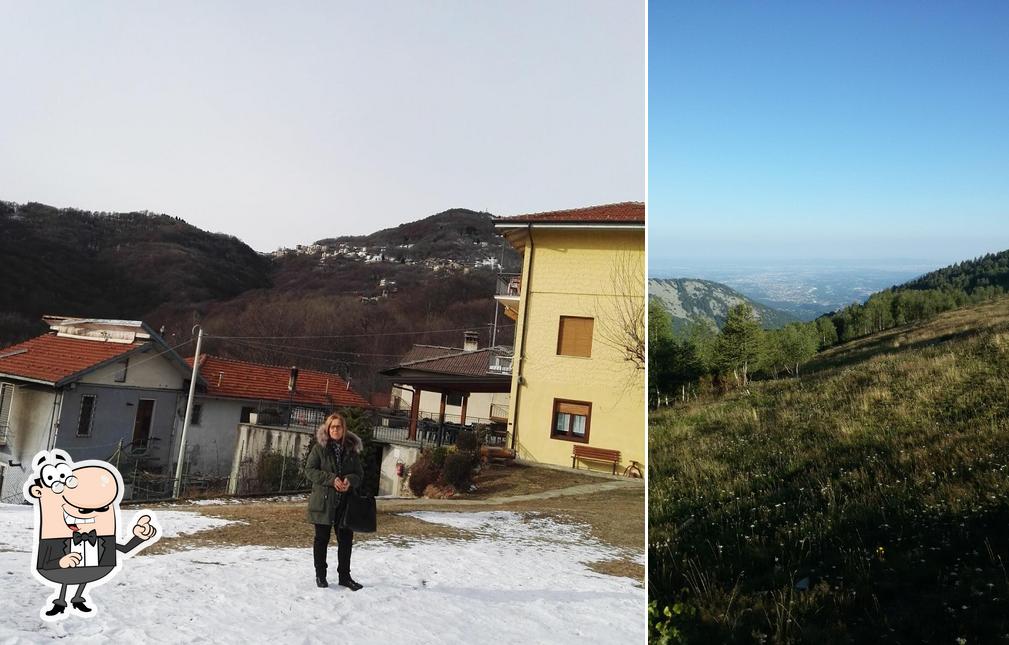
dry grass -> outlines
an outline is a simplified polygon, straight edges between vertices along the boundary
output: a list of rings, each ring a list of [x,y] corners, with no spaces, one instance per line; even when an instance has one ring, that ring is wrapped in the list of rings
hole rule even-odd
[[[588,568],[596,572],[617,577],[624,577],[636,580],[643,584],[645,573],[645,567],[639,563],[624,559],[613,559],[587,564]]]
[[[675,408],[653,415],[650,438],[650,592],[662,606],[680,606],[678,629],[702,642],[912,642],[1002,642],[1009,629],[1009,579],[1001,564],[1009,558],[1009,329],[1009,299],[939,315],[933,322],[864,339],[827,351],[802,378],[754,383],[748,393],[738,392],[718,400]]]
[[[451,500],[382,500],[378,517],[378,533],[355,535],[356,540],[365,541],[379,539],[392,544],[407,545],[416,540],[440,538],[464,540],[474,538],[470,532],[423,521],[402,514],[414,510],[469,512],[501,510],[533,514],[552,518],[559,522],[583,524],[594,539],[632,553],[643,553],[645,525],[644,486],[629,482],[619,488],[586,495],[576,495],[540,500],[525,500],[520,502],[458,505]],[[144,552],[161,553],[189,548],[223,545],[235,546],[256,545],[271,547],[310,548],[313,533],[305,518],[305,501],[249,501],[244,503],[209,506],[183,506],[184,510],[235,521],[225,526],[191,535],[163,539]],[[607,483],[599,478],[548,469],[521,467],[499,467],[487,471],[497,496],[526,494],[555,490],[550,484],[564,488],[574,485]],[[599,572],[643,580],[644,568],[626,558],[597,565]],[[513,489],[500,486],[505,481],[515,482]]]
[[[591,483],[599,483],[600,479],[574,470],[564,471],[547,468],[541,468],[512,463],[503,465],[492,464],[484,468],[475,478],[477,490],[472,493],[458,495],[462,499],[484,499],[503,496],[514,496],[537,493]]]

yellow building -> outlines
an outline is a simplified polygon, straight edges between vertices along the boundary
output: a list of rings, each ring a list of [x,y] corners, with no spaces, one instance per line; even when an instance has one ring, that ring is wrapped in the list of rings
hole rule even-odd
[[[633,202],[496,219],[495,227],[523,256],[522,275],[500,277],[497,298],[516,326],[508,427],[510,444],[523,460],[571,466],[576,448],[605,458],[578,459],[577,467],[621,473],[632,463],[645,464],[645,397],[644,336],[645,286],[644,272],[645,204]],[[618,460],[600,453],[598,449],[620,452]]]

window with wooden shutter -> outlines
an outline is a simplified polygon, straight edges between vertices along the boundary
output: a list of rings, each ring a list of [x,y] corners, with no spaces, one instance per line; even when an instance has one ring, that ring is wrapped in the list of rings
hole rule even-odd
[[[551,434],[553,438],[582,442],[588,442],[591,413],[591,403],[587,402],[556,399],[554,401]]]
[[[592,347],[592,340],[594,319],[589,317],[560,316],[557,350],[557,355],[591,357]]]

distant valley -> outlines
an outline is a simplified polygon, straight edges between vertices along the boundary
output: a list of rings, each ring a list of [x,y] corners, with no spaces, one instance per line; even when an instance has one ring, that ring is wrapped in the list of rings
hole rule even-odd
[[[756,302],[789,314],[800,320],[808,321],[856,302],[863,302],[872,294],[895,285],[902,284],[935,268],[936,264],[922,261],[884,262],[876,261],[856,262],[798,262],[794,263],[772,262],[717,266],[704,264],[681,266],[659,260],[651,262],[651,275],[656,277],[688,275],[724,284]]]
[[[649,298],[662,304],[671,316],[674,328],[682,328],[692,321],[702,321],[717,329],[723,325],[730,308],[739,304],[749,304],[753,309],[762,326],[767,329],[779,328],[790,322],[798,320],[794,315],[765,305],[753,300],[725,285],[714,281],[686,278],[676,278],[658,279],[653,278],[648,280]]]

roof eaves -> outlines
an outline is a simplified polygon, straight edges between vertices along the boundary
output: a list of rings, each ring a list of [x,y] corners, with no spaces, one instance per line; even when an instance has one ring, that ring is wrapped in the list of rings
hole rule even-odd
[[[49,381],[42,380],[15,374],[4,373],[0,373],[0,378],[5,378],[44,385],[52,387],[56,387],[56,383]]]

